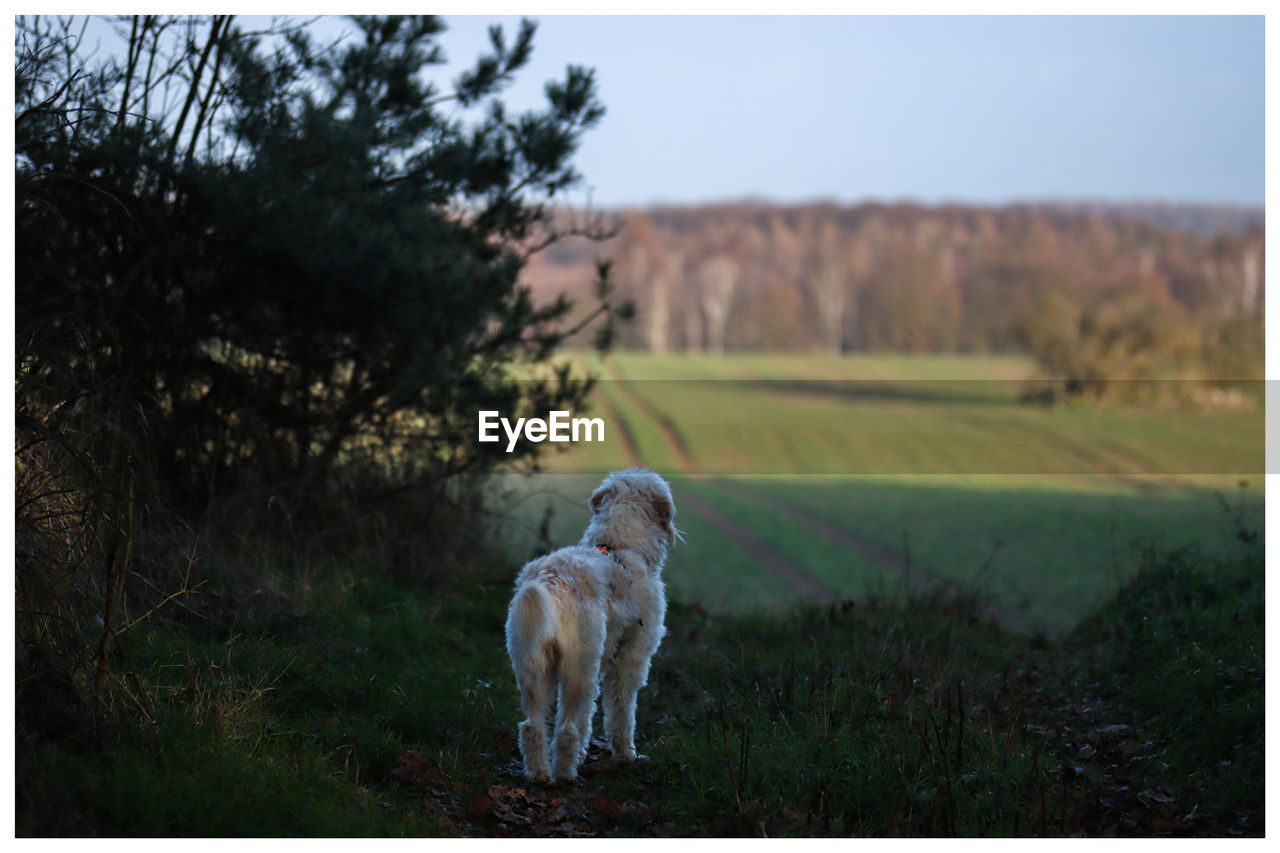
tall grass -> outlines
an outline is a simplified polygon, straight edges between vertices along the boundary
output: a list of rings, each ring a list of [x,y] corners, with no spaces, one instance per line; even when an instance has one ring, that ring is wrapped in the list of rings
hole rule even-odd
[[[246,631],[246,626],[307,618],[348,602],[357,575],[381,576],[411,588],[429,585],[444,592],[474,573],[494,572],[501,547],[493,534],[500,522],[481,483],[458,478],[381,503],[361,502],[344,491],[325,507],[294,507],[268,491],[243,490],[215,503],[195,522],[169,509],[152,476],[144,434],[131,432],[123,416],[96,430],[84,426],[112,414],[109,396],[65,393],[62,405],[19,408],[15,527],[16,727],[20,741],[62,743],[78,749],[105,750],[112,726],[152,724],[175,690],[188,689],[145,674],[145,651],[159,631],[194,641]],[[253,706],[253,690],[214,700],[212,707]]]

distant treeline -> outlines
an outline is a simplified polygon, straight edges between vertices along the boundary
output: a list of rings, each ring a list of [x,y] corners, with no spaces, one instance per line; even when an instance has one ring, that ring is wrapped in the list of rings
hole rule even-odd
[[[818,203],[793,206],[746,202],[692,207],[621,211],[617,237],[604,245],[568,240],[534,259],[524,276],[536,294],[548,298],[588,283],[594,257],[611,257],[620,292],[636,301],[638,318],[618,335],[620,345],[655,351],[794,350],[941,352],[1034,352],[1043,343],[1045,317],[1076,324],[1067,336],[1091,334],[1119,313],[1145,325],[1125,332],[1159,340],[1159,359],[1244,376],[1240,362],[1261,373],[1261,317],[1264,300],[1264,221],[1261,209],[1148,204],[1122,205],[1052,204],[991,207]],[[1229,338],[1237,349],[1224,367],[1221,349]]]

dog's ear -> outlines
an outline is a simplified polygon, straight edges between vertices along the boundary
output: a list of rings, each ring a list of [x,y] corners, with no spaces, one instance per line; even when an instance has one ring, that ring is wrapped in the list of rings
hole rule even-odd
[[[674,506],[670,499],[660,496],[654,498],[653,503],[655,518],[661,523],[665,525],[670,523],[674,516]]]
[[[589,505],[594,515],[598,514],[604,505],[614,497],[616,493],[616,488],[611,484],[608,484],[599,486],[589,499]]]
[[[660,496],[654,498],[653,503],[654,516],[668,536],[668,547],[673,547],[676,537],[676,531],[673,523],[675,512],[674,503],[668,498]]]

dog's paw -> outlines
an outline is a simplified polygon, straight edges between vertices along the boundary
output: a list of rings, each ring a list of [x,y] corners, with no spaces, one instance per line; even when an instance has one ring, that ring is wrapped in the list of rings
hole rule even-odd
[[[542,762],[532,767],[525,765],[521,768],[525,777],[531,782],[539,784],[546,784],[550,782],[552,777],[550,766],[546,762]]]

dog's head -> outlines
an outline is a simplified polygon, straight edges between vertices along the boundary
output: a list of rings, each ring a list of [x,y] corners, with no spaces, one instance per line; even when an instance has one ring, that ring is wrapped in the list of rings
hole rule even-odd
[[[654,563],[661,563],[667,551],[681,534],[674,522],[676,510],[669,485],[658,474],[645,468],[632,468],[610,473],[593,493],[588,501],[593,515],[583,540],[585,545],[607,544],[617,548],[627,548],[641,552]]]

